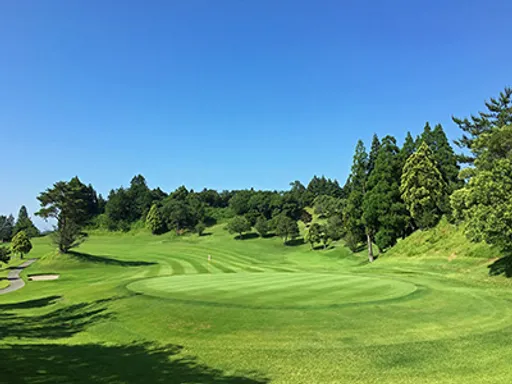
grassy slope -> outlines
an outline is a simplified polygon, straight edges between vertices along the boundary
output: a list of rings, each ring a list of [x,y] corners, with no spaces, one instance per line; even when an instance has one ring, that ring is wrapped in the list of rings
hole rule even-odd
[[[35,239],[34,256],[46,255],[29,269],[30,273],[61,273],[59,281],[30,282],[20,291],[0,297],[0,382],[46,383],[65,382],[146,382],[292,383],[509,383],[512,379],[508,362],[512,355],[508,340],[512,337],[512,306],[509,299],[512,288],[504,278],[488,278],[485,265],[496,253],[483,245],[469,245],[453,227],[443,223],[434,231],[418,233],[403,241],[372,265],[366,264],[366,254],[354,255],[342,246],[324,251],[311,251],[307,245],[284,247],[278,238],[235,240],[220,227],[213,228],[209,236],[176,238],[170,234],[155,237],[143,232],[128,234],[94,234],[80,249],[81,254],[64,256],[52,253],[47,239]],[[15,381],[19,372],[23,372],[24,380]],[[213,262],[208,265],[207,254],[212,254]]]

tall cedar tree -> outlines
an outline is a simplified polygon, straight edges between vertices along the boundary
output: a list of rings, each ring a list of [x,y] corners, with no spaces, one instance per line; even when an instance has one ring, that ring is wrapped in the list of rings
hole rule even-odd
[[[374,134],[372,140],[371,147],[369,155],[368,164],[368,168],[367,173],[369,176],[373,170],[375,166],[375,162],[380,148],[380,141],[377,135],[378,134]]]
[[[32,248],[32,245],[28,236],[24,231],[20,231],[13,237],[11,247],[13,252],[19,254],[21,259],[22,257],[30,252]]]
[[[512,125],[512,88],[507,87],[499,94],[498,98],[490,98],[490,100],[485,102],[485,112],[480,112],[476,115],[471,115],[470,118],[462,118],[452,117],[452,119],[459,127],[463,132],[462,137],[454,142],[460,147],[470,151],[472,155],[459,155],[459,161],[466,163],[472,164],[481,151],[484,150],[481,146],[475,146],[475,141],[484,134],[490,132],[494,129]]]
[[[400,192],[403,200],[412,217],[419,228],[423,229],[432,227],[437,224],[442,215],[448,196],[448,192],[447,185],[442,176],[438,168],[432,152],[429,146],[424,141],[416,153],[410,156],[405,165],[403,171],[401,178]]]
[[[494,129],[490,132],[482,135],[474,140],[471,145],[477,155],[473,168],[464,169],[461,173],[469,179],[465,186],[452,194],[451,201],[455,218],[465,221],[465,232],[473,241],[485,241],[501,248],[508,253],[512,252],[512,126],[507,126],[500,129]]]
[[[351,169],[351,174],[347,183],[349,192],[344,213],[344,219],[347,243],[353,251],[359,244],[365,240],[365,226],[362,220],[363,212],[362,208],[365,191],[365,185],[367,180],[368,160],[368,156],[363,142],[359,140],[356,146]]]
[[[41,209],[35,214],[45,219],[53,218],[58,222],[54,234],[54,240],[60,252],[67,253],[70,249],[79,245],[85,236],[81,229],[88,221],[90,217],[88,209],[90,204],[87,199],[89,195],[88,188],[76,177],[67,182],[61,181],[54,184],[53,188],[49,188],[37,197],[40,202]]]
[[[156,204],[153,204],[150,209],[146,217],[146,227],[154,234],[160,234],[164,233],[167,229],[166,225],[158,208]]]
[[[399,155],[402,168],[406,165],[405,164],[407,160],[416,150],[417,149],[416,144],[410,132],[408,131],[405,138],[404,143],[400,151]]]
[[[363,220],[366,226],[367,236],[367,240],[369,248],[369,260],[373,262],[373,257],[371,247],[371,243],[373,239],[380,249],[384,250],[394,245],[399,237],[403,235],[407,220],[407,211],[401,198],[399,189],[401,174],[400,160],[398,155],[399,151],[394,137],[390,136],[386,136],[382,141],[373,172],[369,177],[367,185],[367,191],[364,197],[363,206]]]
[[[26,207],[22,205],[19,211],[17,220],[13,230],[14,234],[16,234],[21,231],[23,231],[30,237],[37,237],[40,233],[33,223],[28,214]]]

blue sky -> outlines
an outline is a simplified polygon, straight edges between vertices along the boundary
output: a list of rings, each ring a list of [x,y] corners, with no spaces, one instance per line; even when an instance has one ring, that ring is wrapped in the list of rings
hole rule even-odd
[[[39,207],[35,196],[54,182],[77,175],[105,195],[112,188],[128,184],[132,176],[142,172],[151,187],[159,186],[168,191],[182,184],[197,189],[204,187],[228,189],[249,187],[275,189],[286,189],[290,181],[298,179],[305,183],[316,173],[346,181],[356,140],[361,137],[369,144],[372,134],[391,134],[402,140],[407,130],[418,135],[426,121],[442,123],[451,140],[459,134],[450,116],[465,116],[481,109],[484,100],[512,84],[510,24],[512,1],[431,0],[347,1],[206,1],[25,0],[0,2],[0,132],[3,160],[0,195],[0,213],[16,213],[22,203],[33,213]]]

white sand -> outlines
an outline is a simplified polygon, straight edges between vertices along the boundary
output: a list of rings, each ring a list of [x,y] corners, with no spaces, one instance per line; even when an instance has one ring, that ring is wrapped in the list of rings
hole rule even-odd
[[[51,274],[49,275],[40,275],[28,276],[29,280],[34,281],[42,281],[51,280],[55,280],[59,278],[59,275],[55,274]]]

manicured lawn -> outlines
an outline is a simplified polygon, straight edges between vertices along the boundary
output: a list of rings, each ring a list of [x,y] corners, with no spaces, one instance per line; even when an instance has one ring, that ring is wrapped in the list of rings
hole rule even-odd
[[[284,246],[279,238],[236,240],[219,226],[208,230],[210,235],[176,237],[171,234],[156,237],[143,232],[126,234],[94,234],[72,255],[56,255],[46,239],[35,239],[32,256],[41,258],[24,273],[60,273],[60,280],[28,283],[22,290],[0,297],[0,382],[11,383],[165,383],[512,383],[512,345],[512,284],[502,277],[488,278],[486,267],[491,251],[484,249],[483,256],[458,254],[455,258],[437,251],[430,255],[396,251],[383,255],[372,265],[368,265],[364,253],[354,255],[341,245],[327,250],[311,251],[308,245]],[[405,240],[399,247],[408,248]]]

